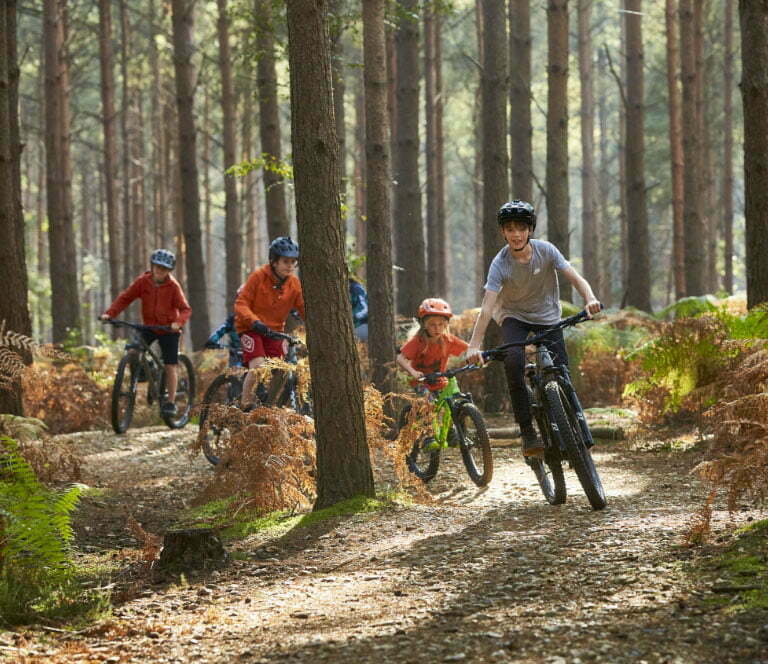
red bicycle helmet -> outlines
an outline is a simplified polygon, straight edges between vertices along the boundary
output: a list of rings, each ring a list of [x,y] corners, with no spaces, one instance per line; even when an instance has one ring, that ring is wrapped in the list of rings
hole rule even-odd
[[[427,298],[420,304],[417,315],[419,319],[432,315],[442,316],[450,319],[453,314],[450,305],[444,300],[440,298]]]

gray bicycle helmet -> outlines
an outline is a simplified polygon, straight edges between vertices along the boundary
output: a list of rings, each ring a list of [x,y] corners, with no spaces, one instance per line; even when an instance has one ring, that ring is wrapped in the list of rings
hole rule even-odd
[[[288,236],[282,236],[274,239],[269,246],[269,262],[275,261],[278,257],[299,258],[299,246]]]
[[[174,253],[165,249],[156,249],[151,255],[150,263],[169,269],[174,269],[176,262],[176,258]]]
[[[530,203],[520,200],[513,200],[502,205],[497,214],[497,219],[500,226],[509,221],[523,221],[529,225],[532,233],[535,229],[536,225],[536,214],[533,207]]]

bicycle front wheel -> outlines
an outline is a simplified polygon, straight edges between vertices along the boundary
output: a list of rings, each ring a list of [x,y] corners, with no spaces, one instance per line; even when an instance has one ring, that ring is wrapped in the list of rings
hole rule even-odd
[[[493,460],[490,442],[484,419],[478,408],[473,403],[466,403],[460,407],[456,424],[459,434],[459,442],[463,461],[470,478],[477,486],[482,487],[490,483],[493,475]]]
[[[131,422],[135,405],[138,381],[139,364],[135,357],[128,355],[124,355],[119,362],[113,386],[111,402],[111,421],[113,430],[119,434],[125,433]]]
[[[242,376],[222,374],[216,377],[207,389],[202,401],[200,415],[200,433],[199,433],[201,448],[207,460],[215,466],[219,463],[230,439],[230,432],[228,427],[220,422],[209,421],[210,407],[217,404],[226,405],[231,405],[239,398],[242,390]]]
[[[187,355],[179,354],[177,368],[177,387],[174,402],[176,406],[176,415],[161,415],[168,428],[175,429],[183,428],[189,421],[191,410],[194,404],[196,389],[196,379],[193,366]],[[163,370],[161,381],[160,395],[165,394],[165,374]]]
[[[426,483],[434,479],[438,471],[440,462],[440,449],[429,449],[434,442],[434,438],[430,437],[421,437],[414,442],[410,452],[406,457],[406,463],[409,470],[417,477]],[[398,434],[405,427],[408,422],[408,416],[411,409],[411,404],[406,404],[402,410],[398,419]]]
[[[607,504],[604,490],[589,449],[586,447],[578,420],[571,404],[557,381],[552,380],[545,385],[545,396],[549,413],[553,423],[557,426],[557,434],[560,438],[572,466],[593,509],[598,510],[603,509]]]

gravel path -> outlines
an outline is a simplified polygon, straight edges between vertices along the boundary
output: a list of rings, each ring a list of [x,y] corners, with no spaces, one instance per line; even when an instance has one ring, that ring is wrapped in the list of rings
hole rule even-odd
[[[706,492],[689,472],[697,457],[692,453],[622,443],[601,445],[594,456],[609,498],[608,509],[593,513],[572,472],[567,472],[569,498],[565,506],[547,506],[517,447],[496,447],[494,480],[488,490],[478,491],[467,479],[457,455],[446,460],[431,487],[436,504],[406,506],[329,521],[294,530],[274,541],[255,536],[237,545],[248,557],[189,586],[148,586],[140,596],[116,608],[112,619],[102,626],[73,635],[32,631],[23,636],[0,632],[0,652],[22,661],[191,662],[520,662],[566,664],[585,662],[679,663],[718,662],[768,662],[768,622],[766,615],[733,617],[706,606],[708,586],[687,571],[696,552],[681,547],[682,535]],[[79,545],[85,550],[137,545],[123,527],[130,512],[151,532],[161,532],[211,473],[201,457],[190,457],[183,446],[194,434],[154,428],[119,437],[100,433],[78,434],[78,444],[87,454],[91,483],[119,488],[103,498],[89,498],[77,524]],[[716,510],[713,527],[722,530],[728,515]],[[745,510],[730,518],[732,523],[758,516]]]

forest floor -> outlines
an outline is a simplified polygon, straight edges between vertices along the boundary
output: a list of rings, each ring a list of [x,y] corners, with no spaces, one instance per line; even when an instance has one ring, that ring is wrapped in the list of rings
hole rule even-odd
[[[758,608],[736,610],[718,568],[707,564],[734,542],[733,527],[762,517],[746,507],[731,515],[715,504],[711,544],[694,549],[683,546],[684,537],[708,491],[689,471],[700,460],[702,442],[680,432],[673,436],[599,444],[593,452],[608,496],[608,508],[592,512],[573,472],[567,471],[569,498],[564,506],[548,506],[514,442],[494,448],[495,473],[490,487],[480,491],[469,482],[458,458],[447,458],[429,489],[435,498],[432,504],[396,504],[378,511],[338,517],[282,532],[264,531],[226,545],[237,554],[226,568],[176,583],[142,581],[97,625],[69,632],[38,626],[0,633],[0,660],[23,662],[405,662],[515,662],[561,664],[596,662],[668,663],[729,662],[768,663],[768,611]],[[105,491],[85,498],[76,518],[77,547],[82,557],[119,565],[124,551],[141,547],[125,525],[133,515],[148,532],[161,533],[175,522],[213,473],[202,456],[191,456],[185,446],[195,437],[194,426],[178,433],[156,427],[131,431],[124,437],[98,431],[69,435],[85,458],[85,482]]]

